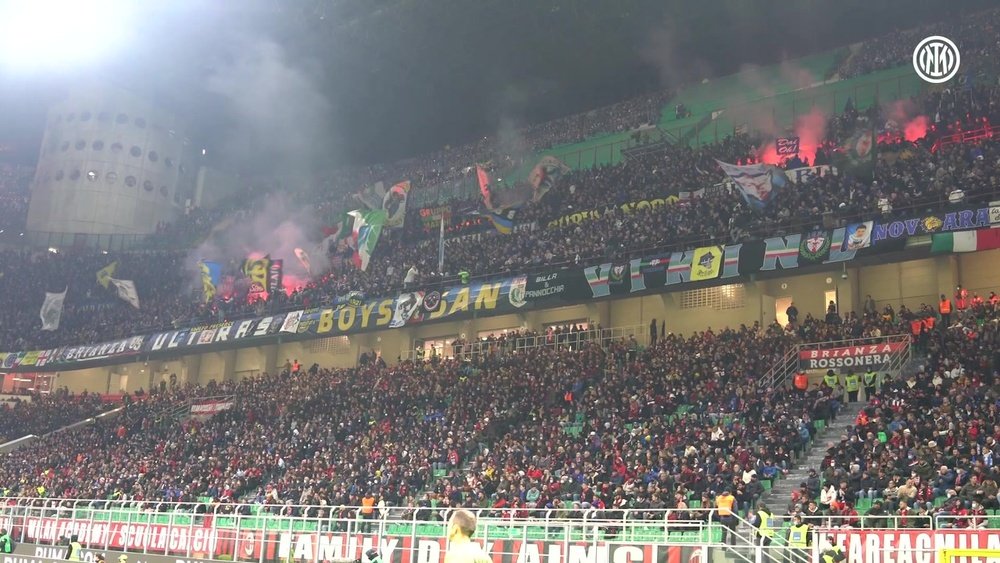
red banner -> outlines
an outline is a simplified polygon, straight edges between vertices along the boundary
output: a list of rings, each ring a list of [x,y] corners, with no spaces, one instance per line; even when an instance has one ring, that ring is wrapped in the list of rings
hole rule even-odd
[[[903,342],[889,342],[884,343],[846,347],[803,350],[799,352],[800,358],[799,362],[802,369],[869,368],[877,370],[888,364],[893,354],[903,350],[907,344]]]
[[[1000,535],[994,530],[853,530],[837,529],[820,532],[821,537],[828,535],[833,536],[835,542],[843,547],[847,556],[846,563],[974,563],[981,562],[985,563],[985,559],[973,558],[957,558],[952,561],[937,561],[937,550],[948,548],[967,549],[1000,549]]]
[[[376,547],[385,563],[439,563],[448,549],[444,538],[359,534],[320,532],[269,532],[202,527],[201,521],[191,526],[88,521],[59,518],[27,518],[24,541],[30,544],[63,544],[72,535],[77,535],[85,548],[93,550],[143,551],[152,554],[185,555],[190,551],[192,558],[217,559],[221,557],[237,561],[283,563],[291,559],[299,563],[324,562],[336,559],[363,559],[364,552]],[[479,540],[494,563],[701,563],[701,551],[694,546],[669,546],[602,541],[586,542],[491,540],[484,541]],[[268,527],[289,526],[292,522],[270,521]],[[14,526],[12,537],[20,538],[20,526]],[[147,515],[153,518],[166,515],[157,513]],[[194,518],[213,519],[195,514]],[[372,523],[373,530],[378,528],[378,523]]]

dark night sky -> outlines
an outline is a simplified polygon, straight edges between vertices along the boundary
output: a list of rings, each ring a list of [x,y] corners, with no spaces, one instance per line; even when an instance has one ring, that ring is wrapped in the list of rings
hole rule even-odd
[[[36,152],[46,105],[63,95],[68,84],[88,78],[111,81],[153,97],[191,120],[190,137],[230,157],[235,167],[243,157],[259,162],[272,151],[292,150],[307,157],[302,161],[320,167],[340,161],[373,162],[414,155],[497,131],[501,120],[525,123],[581,111],[682,81],[730,73],[749,63],[766,64],[821,51],[895,29],[913,26],[993,4],[983,0],[242,0],[238,2],[201,0],[147,2],[134,25],[134,39],[98,68],[77,69],[73,74],[0,75],[0,142],[18,142],[30,159]],[[246,142],[229,151],[235,137]]]

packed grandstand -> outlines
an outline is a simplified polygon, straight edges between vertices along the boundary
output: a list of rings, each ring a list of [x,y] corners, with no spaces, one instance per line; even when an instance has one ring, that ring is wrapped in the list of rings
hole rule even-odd
[[[785,312],[787,320],[675,334],[654,320],[638,334],[616,337],[599,326],[525,327],[470,344],[457,337],[443,356],[405,358],[366,356],[351,368],[291,364],[237,381],[169,383],[117,397],[60,391],[9,397],[0,411],[2,441],[36,437],[0,454],[0,492],[8,499],[4,516],[25,543],[59,543],[62,528],[45,529],[45,521],[105,521],[247,530],[344,531],[393,535],[382,520],[420,522],[419,533],[435,537],[450,508],[474,508],[500,539],[514,520],[594,522],[607,542],[769,542],[799,548],[796,515],[814,529],[1000,529],[1000,398],[996,382],[1000,353],[999,285],[971,294],[961,288],[921,305],[866,302],[856,311]],[[246,284],[204,297],[191,250],[218,235],[218,227],[254,215],[281,184],[262,186],[259,199],[237,198],[210,209],[195,208],[132,248],[119,250],[13,248],[0,251],[0,351],[16,353],[92,344],[177,329],[343,305],[349,296],[378,297],[527,274],[546,269],[617,264],[699,248],[722,247],[873,222],[884,225],[994,205],[1000,198],[1000,149],[991,124],[1000,124],[998,9],[957,22],[891,34],[861,44],[827,74],[842,80],[910,64],[913,43],[935,32],[955,39],[972,80],[927,89],[894,105],[842,103],[808,154],[781,160],[789,175],[804,168],[823,170],[760,207],[735,190],[717,188],[729,178],[717,161],[747,165],[763,162],[769,138],[741,131],[699,146],[637,134],[632,155],[596,167],[564,167],[522,207],[505,230],[481,206],[485,190],[406,210],[402,227],[383,231],[364,270],[356,266],[357,248],[335,242],[310,258],[325,271],[254,298]],[[358,202],[357,187],[410,179],[412,193],[449,183],[476,182],[476,162],[494,179],[529,162],[489,139],[398,163],[335,172],[294,198],[329,218],[329,228]],[[842,341],[872,344],[899,337],[911,351],[904,366],[859,384],[864,368],[801,385],[789,378],[775,382],[762,378],[791,353]],[[604,133],[642,131],[674,109],[675,92],[660,92],[588,113],[530,127],[521,132],[533,153]],[[0,167],[0,228],[24,229],[29,190],[23,166]],[[868,130],[878,143],[872,171],[853,175],[841,164],[842,146]],[[47,296],[67,289],[57,330],[44,330],[39,310]],[[100,279],[111,263],[114,277],[133,281],[140,308]],[[170,554],[170,549],[103,538],[87,546]],[[223,277],[242,270],[244,256],[230,256],[218,266]],[[202,550],[202,555],[264,559],[265,554]],[[222,404],[208,416],[191,416],[191,406]],[[452,213],[429,222],[425,211],[445,205]],[[597,210],[583,222],[564,218],[583,210]],[[297,559],[293,540],[282,545],[282,556]],[[496,199],[519,188],[494,185]],[[671,203],[631,208],[628,203],[655,200]],[[926,125],[913,134],[910,119]]]

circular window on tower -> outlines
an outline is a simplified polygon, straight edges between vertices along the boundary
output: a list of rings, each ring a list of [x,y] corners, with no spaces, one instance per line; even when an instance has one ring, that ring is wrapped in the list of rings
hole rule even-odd
[[[167,157],[164,162],[165,162],[165,166],[168,168],[173,168],[174,164],[173,158]]]
[[[113,172],[108,172],[106,175],[106,182],[110,185],[114,185],[117,181],[118,177],[117,173],[112,171]]]
[[[140,117],[135,119],[135,124],[138,128],[142,129],[146,128],[147,124],[147,123],[145,119]]]
[[[86,143],[84,140],[80,139],[80,140],[76,141],[75,145],[74,145],[76,150],[82,150],[86,147]]]
[[[150,151],[148,154],[148,159],[152,162],[157,162],[159,158],[157,152],[155,151]]]
[[[120,143],[116,142],[112,144],[110,148],[113,153],[120,153],[123,149],[123,145]]]
[[[87,111],[85,111],[80,114],[80,120],[81,122],[85,122],[90,120],[92,116],[91,112]]]
[[[137,146],[133,146],[130,150],[131,157],[132,156],[137,158],[142,156],[142,150]]]
[[[92,150],[96,151],[100,151],[103,150],[104,146],[104,142],[100,140],[99,140],[92,142]]]
[[[99,175],[97,171],[91,170],[86,173],[86,174],[88,181],[95,182],[99,177]]]
[[[76,181],[80,178],[81,174],[79,170],[74,170],[69,174],[69,179],[72,181]]]
[[[64,177],[64,173],[62,170],[58,170],[55,176],[55,180],[57,181],[61,181]]]
[[[127,123],[129,119],[127,115],[123,113],[121,113],[116,116],[116,123],[119,124],[123,124]]]
[[[125,178],[125,185],[129,187],[135,187],[137,183],[137,179],[133,176],[130,175]]]
[[[146,180],[143,184],[143,189],[148,192],[152,192],[154,190],[154,186],[152,182],[150,180]]]
[[[109,112],[100,112],[98,115],[97,120],[102,123],[107,123],[111,121],[111,116]]]

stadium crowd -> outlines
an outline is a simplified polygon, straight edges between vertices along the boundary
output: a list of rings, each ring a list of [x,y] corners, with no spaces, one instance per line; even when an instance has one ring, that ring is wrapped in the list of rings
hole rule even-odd
[[[27,213],[29,200],[30,184],[34,174],[34,167],[8,163],[0,163],[0,232],[19,230],[24,228]]]
[[[126,402],[121,415],[47,437],[0,457],[0,486],[8,496],[37,496],[192,503],[206,495],[226,504],[264,504],[277,513],[286,505],[358,506],[366,496],[405,511],[452,504],[523,512],[551,507],[640,508],[675,507],[676,494],[710,496],[730,488],[745,509],[762,492],[759,482],[787,469],[813,431],[812,421],[834,417],[839,405],[831,390],[766,395],[756,388],[761,373],[799,337],[776,326],[702,332],[687,338],[666,334],[645,350],[633,340],[553,339],[549,345],[510,353],[500,346],[487,352],[389,366],[377,359],[355,369],[331,370],[288,363],[281,373],[198,388],[160,387]],[[232,402],[232,407],[207,419],[175,417],[176,408],[205,396]],[[847,317],[822,333],[825,338],[854,334],[858,319]],[[827,322],[806,319],[799,329]],[[435,481],[435,470],[446,474]]]
[[[819,515],[838,517],[837,523],[858,523],[857,506],[870,506],[863,518],[866,526],[883,527],[896,520],[906,525],[927,526],[932,516],[944,527],[975,528],[987,526],[987,511],[1000,508],[997,484],[1000,480],[1000,471],[994,461],[1000,454],[1000,398],[996,390],[997,367],[1000,363],[1000,310],[988,301],[970,306],[950,328],[931,332],[924,357],[917,368],[885,383],[860,413],[850,435],[828,449],[821,473],[823,491],[818,490],[819,480],[810,485],[804,499],[820,499]]]
[[[63,391],[58,391],[50,394],[33,393],[9,398],[0,403],[0,443],[5,443],[11,440],[32,434],[42,435],[113,409],[116,403],[94,393],[83,393],[79,395],[72,395]]]
[[[996,71],[995,54],[1000,47],[997,33],[1000,28],[1000,10],[992,10],[966,15],[959,19],[947,19],[914,29],[901,30],[863,42],[859,50],[846,59],[837,71],[840,78],[851,78],[912,63],[913,49],[927,36],[940,35],[954,40],[962,56],[962,74],[973,74],[985,67],[994,65],[990,70]]]

